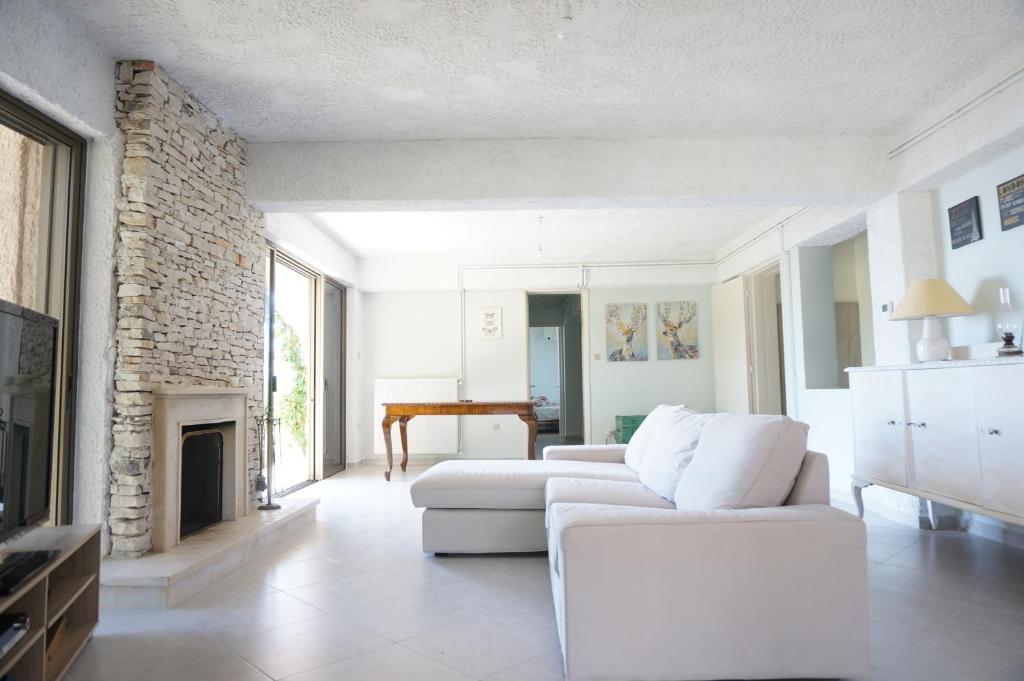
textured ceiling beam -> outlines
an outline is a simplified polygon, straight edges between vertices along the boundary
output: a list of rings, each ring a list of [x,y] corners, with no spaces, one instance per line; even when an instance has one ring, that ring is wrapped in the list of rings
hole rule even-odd
[[[250,145],[250,200],[263,209],[297,211],[535,208],[844,205],[869,203],[887,192],[885,159],[892,140],[878,137],[786,138],[740,138],[609,140],[481,140],[359,143],[258,143]]]

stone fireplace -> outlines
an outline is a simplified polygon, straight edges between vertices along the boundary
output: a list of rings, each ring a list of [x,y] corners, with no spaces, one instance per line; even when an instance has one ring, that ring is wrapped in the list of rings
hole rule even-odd
[[[116,264],[117,316],[114,400],[107,531],[111,556],[138,558],[150,550],[167,551],[180,538],[181,428],[212,423],[223,424],[222,520],[241,518],[255,496],[254,483],[259,465],[255,417],[262,412],[264,299],[266,294],[264,219],[246,200],[246,143],[152,61],[119,62],[116,72],[117,120],[124,137]]]
[[[165,386],[154,391],[153,427],[154,431],[153,461],[154,479],[152,498],[153,551],[166,551],[180,543],[184,534],[196,531],[216,522],[238,520],[249,513],[247,471],[247,438],[248,390],[216,387],[192,386]],[[195,457],[220,455],[216,464],[219,480],[211,480],[200,471],[190,470],[191,464],[207,469],[210,462],[185,460],[183,453]],[[216,495],[212,503],[208,495]],[[218,517],[210,523],[211,515]]]

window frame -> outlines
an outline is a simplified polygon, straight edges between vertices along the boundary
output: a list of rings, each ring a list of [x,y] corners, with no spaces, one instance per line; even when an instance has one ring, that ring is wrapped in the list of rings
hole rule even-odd
[[[0,88],[0,124],[44,145],[62,145],[67,148],[67,192],[57,191],[57,184],[53,181],[48,214],[48,249],[46,299],[52,317],[51,303],[59,302],[58,381],[55,392],[54,441],[51,487],[50,522],[59,525],[73,522],[74,494],[74,464],[78,318],[81,262],[81,238],[84,215],[87,139]],[[64,286],[59,301],[54,301],[56,281],[55,264],[61,269]],[[64,205],[58,225],[53,209],[55,205]],[[59,247],[60,263],[55,262],[55,247]],[[56,173],[59,164],[55,160],[51,172]]]

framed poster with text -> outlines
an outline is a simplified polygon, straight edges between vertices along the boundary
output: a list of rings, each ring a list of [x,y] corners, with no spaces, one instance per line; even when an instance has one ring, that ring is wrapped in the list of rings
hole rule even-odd
[[[997,186],[997,193],[1002,231],[1007,231],[1020,226],[1024,221],[1024,174]]]
[[[979,204],[979,197],[975,196],[948,209],[948,215],[951,244],[953,250],[983,239],[981,224]]]

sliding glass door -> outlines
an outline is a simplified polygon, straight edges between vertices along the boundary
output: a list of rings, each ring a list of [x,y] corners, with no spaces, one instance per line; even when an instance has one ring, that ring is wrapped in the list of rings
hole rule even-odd
[[[328,477],[345,469],[344,444],[345,435],[344,422],[344,404],[345,292],[343,288],[329,281],[325,281],[323,300],[322,360],[323,430],[323,451],[321,477]]]
[[[276,251],[271,253],[270,270],[270,293],[272,313],[270,335],[270,400],[274,415],[280,422],[273,434],[274,454],[273,484],[275,493],[288,490],[314,479],[314,420],[316,403],[314,387],[316,276],[298,263]]]
[[[328,477],[345,469],[344,399],[345,309],[345,289],[272,246],[268,254],[268,309],[265,368],[267,379],[266,403],[279,423],[268,436],[274,462],[272,481],[275,494],[294,489],[312,480]]]

